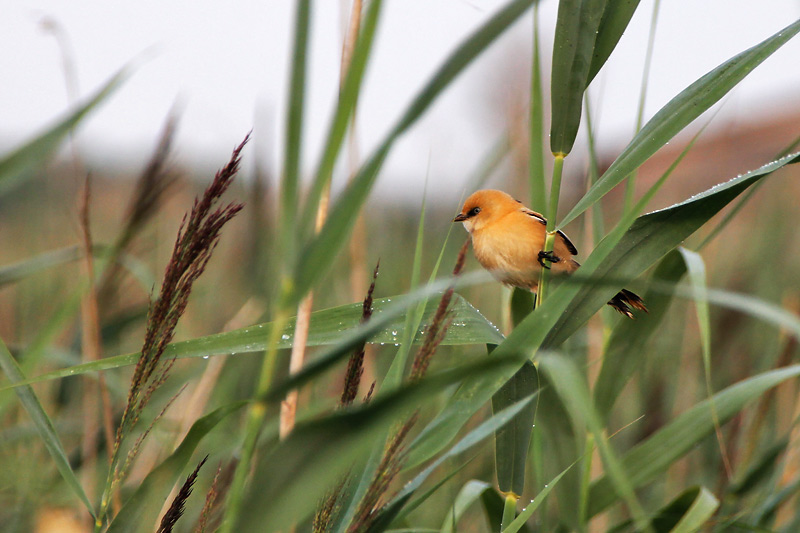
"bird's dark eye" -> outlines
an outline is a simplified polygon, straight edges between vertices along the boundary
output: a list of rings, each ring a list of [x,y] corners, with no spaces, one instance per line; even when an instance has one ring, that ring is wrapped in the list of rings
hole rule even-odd
[[[474,207],[468,212],[467,216],[469,217],[473,217],[477,215],[477,214],[481,212],[481,208],[479,207]]]

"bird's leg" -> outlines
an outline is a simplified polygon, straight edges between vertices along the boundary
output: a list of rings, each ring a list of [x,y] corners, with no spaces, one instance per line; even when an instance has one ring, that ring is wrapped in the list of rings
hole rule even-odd
[[[554,263],[560,262],[561,259],[555,255],[553,251],[538,251],[538,261],[541,266],[550,270],[550,266],[545,263],[544,260]]]

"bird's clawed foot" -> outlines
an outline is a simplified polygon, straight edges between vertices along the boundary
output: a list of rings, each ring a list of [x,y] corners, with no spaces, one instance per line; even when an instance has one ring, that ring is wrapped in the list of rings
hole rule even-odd
[[[547,260],[551,263],[558,263],[561,259],[555,255],[553,251],[538,251],[538,261],[541,266],[550,270],[550,266],[543,261]]]

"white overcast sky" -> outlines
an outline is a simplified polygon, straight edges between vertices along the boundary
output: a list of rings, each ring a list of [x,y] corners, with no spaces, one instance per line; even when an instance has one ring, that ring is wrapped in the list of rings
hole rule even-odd
[[[219,166],[227,160],[231,148],[255,125],[256,140],[250,150],[263,153],[275,169],[278,165],[294,9],[292,0],[187,1],[5,0],[0,21],[0,150],[5,151],[39,131],[66,110],[68,103],[59,49],[53,37],[40,29],[43,16],[56,21],[70,40],[81,96],[90,94],[126,63],[142,56],[132,77],[80,130],[79,147],[93,157],[139,165],[149,155],[167,112],[179,100],[184,113],[177,139],[177,156],[180,163]],[[466,176],[499,133],[501,121],[490,116],[487,95],[502,94],[500,68],[512,55],[525,56],[530,43],[531,11],[519,25],[478,60],[402,141],[389,159],[378,185],[381,191],[420,186],[426,174],[460,197]],[[379,140],[423,83],[456,45],[505,3],[500,0],[386,0],[359,108],[359,132],[362,155]],[[723,61],[766,38],[800,17],[800,0],[669,0],[662,2],[646,113],[648,117],[694,80]],[[643,0],[629,29],[592,90],[602,92],[599,139],[608,149],[617,149],[631,136],[652,4]],[[336,97],[341,39],[340,0],[318,0],[314,3],[307,113],[306,173],[312,169]],[[800,38],[793,40],[756,70],[727,100],[720,121],[800,110]],[[556,0],[542,0],[541,13],[545,49],[548,55],[557,7]]]

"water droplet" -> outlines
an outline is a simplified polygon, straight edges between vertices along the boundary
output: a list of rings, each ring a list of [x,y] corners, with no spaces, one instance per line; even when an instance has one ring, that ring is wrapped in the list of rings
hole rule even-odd
[[[398,331],[393,329],[391,333],[393,337],[396,337],[398,335]]]
[[[283,334],[281,337],[282,340],[288,340],[290,339],[290,335],[286,334]]]

